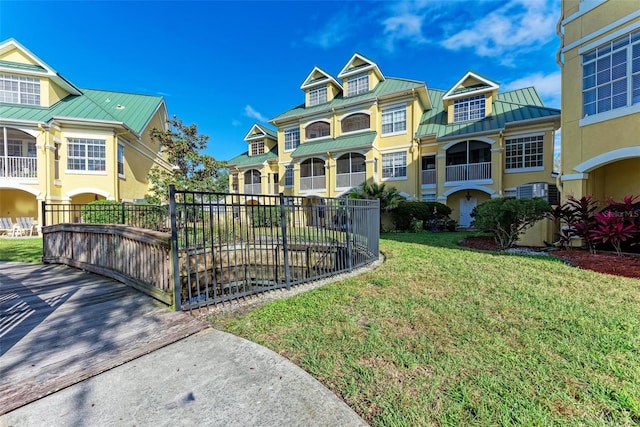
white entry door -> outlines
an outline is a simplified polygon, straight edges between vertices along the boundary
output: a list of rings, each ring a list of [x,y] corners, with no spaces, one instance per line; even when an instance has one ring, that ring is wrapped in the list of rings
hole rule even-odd
[[[477,199],[473,197],[469,199],[463,197],[460,200],[460,214],[459,225],[462,227],[469,227],[473,219],[471,215],[472,210],[477,206]]]

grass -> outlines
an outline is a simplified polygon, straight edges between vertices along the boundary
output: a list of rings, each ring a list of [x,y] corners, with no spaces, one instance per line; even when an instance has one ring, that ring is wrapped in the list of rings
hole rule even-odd
[[[42,238],[0,238],[0,261],[9,261],[34,263],[38,264],[42,263],[43,250],[42,243]]]
[[[478,252],[457,247],[456,241],[464,236],[458,233],[383,234],[380,248],[387,260],[379,269],[284,300],[271,303],[249,313],[212,318],[213,325],[259,343],[289,358],[331,389],[373,426],[458,425],[619,425],[640,424],[640,281],[571,268],[556,259]]]

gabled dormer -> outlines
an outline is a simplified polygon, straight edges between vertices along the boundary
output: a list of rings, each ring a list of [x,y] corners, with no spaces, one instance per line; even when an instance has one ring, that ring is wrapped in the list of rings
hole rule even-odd
[[[443,97],[443,107],[447,115],[447,122],[449,124],[482,119],[490,115],[492,111],[492,105],[497,95],[499,88],[499,84],[475,72],[469,71],[453,86],[447,91]]]
[[[307,77],[301,86],[301,89],[305,91],[305,106],[310,107],[328,102],[334,99],[342,90],[342,86],[328,73],[316,66]]]
[[[9,39],[0,43],[0,103],[30,106],[49,107],[69,95],[82,95],[81,91],[14,39]]]
[[[341,79],[344,90],[343,97],[349,97],[356,96],[365,93],[374,89],[378,83],[384,81],[385,78],[376,63],[370,60],[362,55],[355,53],[339,73],[338,78]]]
[[[244,138],[244,139],[248,144],[248,156],[258,156],[273,151],[277,153],[277,149],[274,150],[277,144],[277,135],[275,131],[259,124],[254,124],[250,130]]]

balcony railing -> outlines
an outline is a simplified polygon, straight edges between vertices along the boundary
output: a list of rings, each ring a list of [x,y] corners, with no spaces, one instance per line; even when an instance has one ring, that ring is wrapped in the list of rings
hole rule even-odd
[[[2,156],[0,159],[0,176],[10,178],[37,178],[37,157]]]
[[[336,188],[340,188],[353,187],[361,185],[366,179],[366,172],[356,172],[354,173],[350,173],[336,174]]]
[[[422,170],[421,173],[421,184],[424,185],[436,184],[436,171],[435,169],[432,169],[428,170]]]
[[[247,194],[261,194],[261,183],[256,183],[254,184],[245,184],[244,187],[244,193]]]
[[[491,179],[491,162],[485,162],[481,163],[466,164],[447,166],[446,169],[446,182],[465,181],[484,180]]]
[[[326,185],[325,176],[321,175],[322,176],[304,177],[300,177],[300,191],[309,190],[314,190],[325,189]]]

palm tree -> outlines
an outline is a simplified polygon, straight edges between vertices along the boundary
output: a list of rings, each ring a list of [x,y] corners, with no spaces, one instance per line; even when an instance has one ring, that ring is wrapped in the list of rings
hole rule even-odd
[[[395,187],[391,187],[387,189],[385,183],[380,184],[374,183],[369,184],[365,181],[361,186],[353,188],[349,194],[349,198],[374,200],[377,199],[380,201],[380,230],[382,230],[382,212],[387,212],[397,207],[399,202],[405,199]]]

